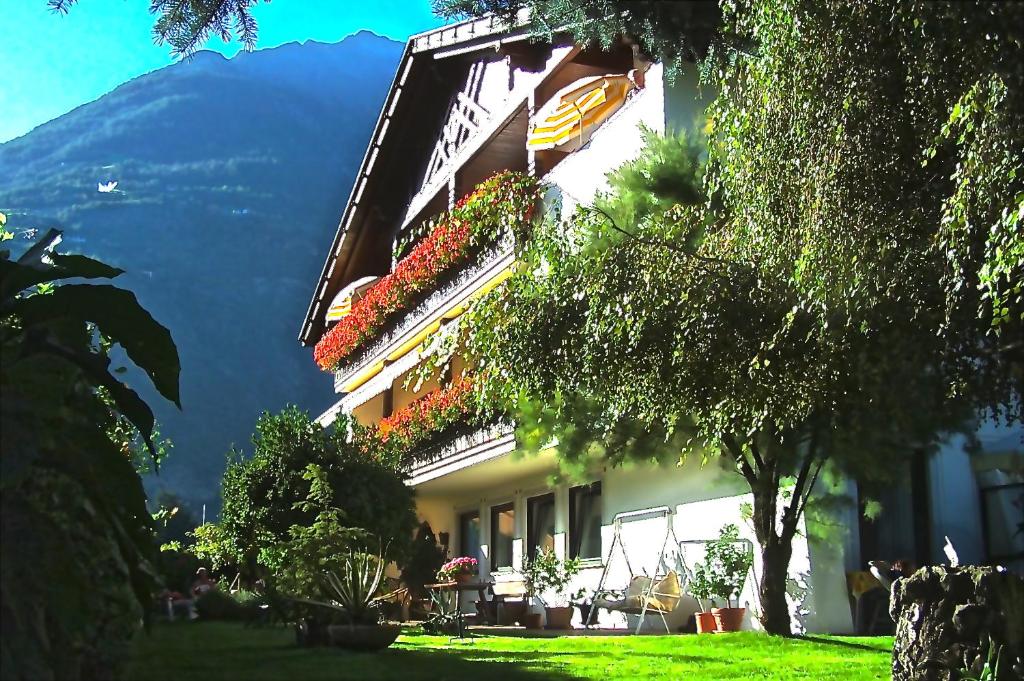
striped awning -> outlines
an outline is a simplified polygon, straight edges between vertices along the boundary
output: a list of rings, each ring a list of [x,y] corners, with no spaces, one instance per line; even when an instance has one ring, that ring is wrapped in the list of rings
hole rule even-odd
[[[369,276],[358,279],[345,287],[335,296],[330,305],[325,316],[325,322],[337,321],[350,314],[353,302],[375,282],[379,278],[375,276]]]
[[[625,75],[608,75],[579,79],[558,92],[538,110],[533,127],[528,137],[527,149],[540,150],[557,148],[562,151],[573,151],[588,141],[591,133],[622,106],[630,89],[634,87],[634,83]]]

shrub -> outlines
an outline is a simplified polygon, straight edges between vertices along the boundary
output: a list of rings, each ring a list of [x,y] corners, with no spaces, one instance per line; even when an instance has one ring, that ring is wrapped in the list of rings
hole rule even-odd
[[[419,527],[410,552],[410,557],[403,568],[401,576],[403,582],[409,590],[412,597],[419,598],[426,598],[428,594],[425,584],[432,583],[445,560],[445,549],[439,545],[429,523],[423,522]]]
[[[405,485],[402,476],[385,462],[368,457],[355,443],[348,441],[349,420],[343,417],[336,423],[333,431],[324,429],[295,407],[289,406],[278,414],[264,413],[257,422],[253,457],[245,461],[239,454],[228,466],[222,482],[221,538],[238,552],[239,562],[251,573],[261,564],[261,553],[278,551],[282,542],[292,542],[296,537],[293,527],[312,528],[324,512],[335,513],[337,526],[384,538],[389,542],[389,559],[402,559],[406,555],[416,523],[412,490]]]
[[[201,619],[211,621],[240,621],[246,619],[247,613],[251,611],[233,595],[218,588],[213,588],[198,597],[195,602],[196,611]]]

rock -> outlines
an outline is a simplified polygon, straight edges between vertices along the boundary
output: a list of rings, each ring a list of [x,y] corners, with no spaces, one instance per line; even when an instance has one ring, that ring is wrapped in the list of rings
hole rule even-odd
[[[999,679],[1024,679],[1024,666],[1021,661],[1024,650],[1024,581],[1018,576],[988,567],[952,567],[939,566],[924,568],[894,584],[889,611],[896,623],[892,667],[893,681],[958,681],[966,676],[976,679],[989,656],[990,641],[1000,653],[999,675],[984,678]]]

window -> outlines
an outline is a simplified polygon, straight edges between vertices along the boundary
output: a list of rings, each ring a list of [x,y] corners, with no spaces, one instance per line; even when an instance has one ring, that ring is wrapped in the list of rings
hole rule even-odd
[[[513,567],[513,545],[515,530],[515,517],[514,504],[510,502],[504,504],[491,507],[490,545],[491,551],[491,569],[508,568]]]
[[[459,515],[459,556],[465,556],[479,559],[480,539],[480,516],[479,511],[470,511]]]
[[[527,547],[528,556],[532,559],[537,553],[539,547],[541,551],[554,549],[555,521],[555,496],[551,493],[531,498],[527,502],[527,533],[528,543]]]
[[[569,492],[569,528],[570,558],[601,558],[601,528],[602,524],[601,481],[587,485],[571,488]]]

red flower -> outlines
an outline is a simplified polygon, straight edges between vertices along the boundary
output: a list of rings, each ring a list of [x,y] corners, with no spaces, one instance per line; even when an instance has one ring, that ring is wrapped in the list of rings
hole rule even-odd
[[[415,296],[434,287],[442,274],[469,258],[472,245],[495,240],[510,224],[526,224],[532,216],[539,193],[533,178],[521,173],[505,171],[493,175],[460,200],[452,211],[441,218],[431,232],[410,251],[396,266],[394,271],[380,279],[352,306],[351,311],[323,336],[314,348],[314,359],[324,371],[335,371],[344,359],[360,345],[376,335],[390,316],[405,308]]]
[[[462,420],[473,408],[471,397],[472,391],[472,378],[464,377],[452,385],[430,392],[388,417],[381,420],[375,427],[370,429],[369,436],[374,438],[380,443],[405,453],[426,441],[429,437]]]

